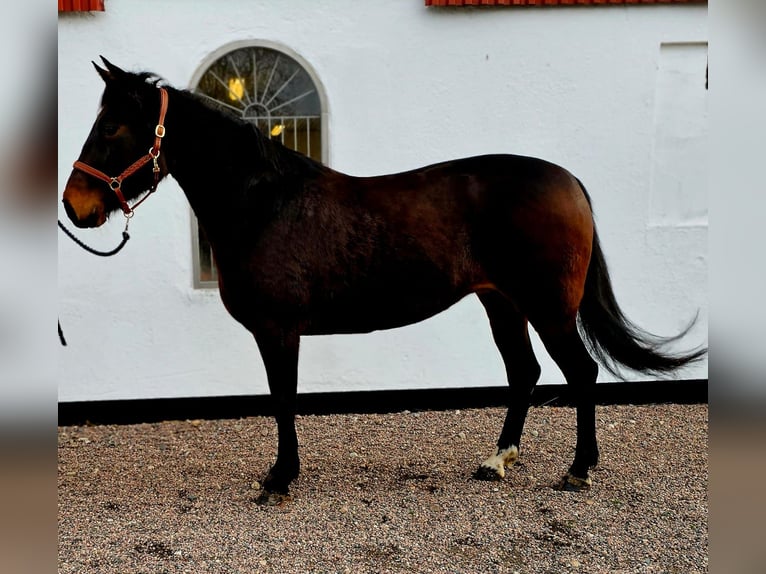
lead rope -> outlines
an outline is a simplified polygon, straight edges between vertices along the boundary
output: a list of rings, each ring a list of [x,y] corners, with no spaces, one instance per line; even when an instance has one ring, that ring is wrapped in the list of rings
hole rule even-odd
[[[122,233],[122,240],[118,246],[109,251],[99,251],[87,245],[76,237],[71,231],[66,228],[62,222],[58,219],[58,225],[60,229],[64,231],[66,235],[78,245],[88,252],[98,256],[105,257],[112,256],[119,252],[126,244],[130,237],[128,233],[128,223],[129,219],[126,219],[126,226]]]
[[[126,222],[125,227],[122,233],[122,239],[119,245],[110,251],[99,251],[87,245],[76,237],[70,230],[66,228],[62,222],[58,219],[58,227],[73,241],[79,246],[88,252],[97,256],[106,257],[112,256],[118,253],[126,244],[130,237],[128,233],[128,225],[131,218],[126,216]],[[64,346],[68,346],[59,320],[58,323],[58,333],[61,345]]]

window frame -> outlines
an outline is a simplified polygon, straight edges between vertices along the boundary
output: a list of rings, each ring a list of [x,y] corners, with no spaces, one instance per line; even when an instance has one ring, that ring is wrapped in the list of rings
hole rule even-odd
[[[238,40],[223,45],[207,55],[198,65],[188,84],[188,90],[195,91],[204,75],[212,65],[221,58],[232,52],[245,48],[262,48],[277,51],[291,58],[301,66],[314,84],[320,103],[320,128],[321,162],[329,166],[329,138],[328,134],[329,114],[329,107],[325,87],[311,64],[293,49],[281,43],[265,40]],[[198,289],[218,289],[217,279],[202,281],[201,276],[199,233],[198,221],[193,211],[189,206],[192,239],[193,273],[193,288]]]

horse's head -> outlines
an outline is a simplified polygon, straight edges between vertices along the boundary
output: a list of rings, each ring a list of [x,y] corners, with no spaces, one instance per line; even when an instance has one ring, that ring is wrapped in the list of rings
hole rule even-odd
[[[159,142],[165,131],[161,121],[161,92],[148,74],[134,74],[125,72],[102,57],[106,69],[94,66],[106,85],[103,95],[101,108],[66,185],[63,196],[63,203],[70,220],[79,227],[98,227],[105,222],[110,213],[121,210],[128,214],[132,212],[126,203],[149,190],[168,172],[163,157],[159,157]]]

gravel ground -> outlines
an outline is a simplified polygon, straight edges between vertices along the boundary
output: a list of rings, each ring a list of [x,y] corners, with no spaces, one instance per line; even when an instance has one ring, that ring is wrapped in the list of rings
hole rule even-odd
[[[505,413],[498,408],[368,415],[299,416],[302,474],[292,487],[292,500],[279,507],[256,506],[259,483],[275,455],[276,435],[274,420],[258,417],[236,420],[179,421],[123,426],[58,427],[59,573],[166,573],[345,572],[694,573],[708,570],[707,487],[708,405],[599,406],[598,415],[601,464],[592,471],[593,489],[578,494],[552,489],[572,460],[575,434],[573,408],[531,408],[519,461],[502,482],[487,483],[471,479],[472,472],[491,451]]]

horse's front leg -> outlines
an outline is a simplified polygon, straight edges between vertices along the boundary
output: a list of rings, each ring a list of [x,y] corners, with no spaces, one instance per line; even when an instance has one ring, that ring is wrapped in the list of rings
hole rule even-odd
[[[298,449],[298,443],[295,425],[299,342],[299,336],[295,330],[275,329],[258,329],[255,334],[265,367],[274,407],[278,433],[278,451],[276,460],[263,482],[263,490],[258,500],[259,503],[272,505],[282,503],[287,497],[290,483],[298,476],[300,467]]]

